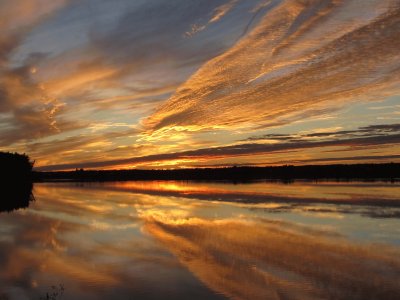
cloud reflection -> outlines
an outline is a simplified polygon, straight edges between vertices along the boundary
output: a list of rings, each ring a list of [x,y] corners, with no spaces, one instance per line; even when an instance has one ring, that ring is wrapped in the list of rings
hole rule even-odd
[[[129,298],[154,299],[187,299],[196,296],[200,299],[219,299],[224,296],[239,299],[326,299],[326,295],[339,299],[362,299],[369,295],[371,299],[396,299],[400,292],[398,286],[400,261],[397,246],[399,206],[398,191],[400,185],[385,183],[323,183],[301,182],[291,185],[272,183],[239,184],[174,182],[128,182],[124,183],[82,184],[38,184],[34,186],[35,202],[25,210],[0,214],[0,261],[3,267],[0,271],[0,295],[5,294],[11,299],[37,298],[52,285],[62,283],[66,290],[66,297],[89,299]]]
[[[219,221],[194,218],[176,219],[166,216],[161,219],[156,215],[147,215],[145,228],[177,257],[192,273],[209,287],[229,298],[238,299],[324,299],[328,298],[343,299],[397,299],[400,295],[400,290],[397,283],[400,278],[398,274],[400,263],[398,250],[380,246],[364,247],[339,238],[328,238],[323,234],[311,233],[281,222],[271,222],[267,220],[227,220]]]

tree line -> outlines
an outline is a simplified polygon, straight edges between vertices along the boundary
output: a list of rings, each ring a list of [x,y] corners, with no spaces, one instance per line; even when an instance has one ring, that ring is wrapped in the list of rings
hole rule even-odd
[[[113,181],[136,180],[222,180],[238,182],[256,180],[278,180],[289,181],[298,179],[325,180],[323,179],[336,180],[351,180],[355,179],[368,180],[376,179],[391,180],[400,180],[400,163],[383,163],[381,164],[347,164],[295,166],[289,165],[265,167],[242,167],[208,168],[177,169],[165,170],[142,170],[138,169],[126,170],[89,170],[77,169],[74,171],[52,172],[39,172],[35,173],[35,180],[40,181]]]

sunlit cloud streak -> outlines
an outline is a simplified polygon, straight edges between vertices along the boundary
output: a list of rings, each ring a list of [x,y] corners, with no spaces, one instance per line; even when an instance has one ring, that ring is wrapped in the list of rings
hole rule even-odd
[[[332,139],[332,138],[336,139],[373,136],[385,136],[394,133],[400,132],[400,124],[381,124],[379,125],[374,125],[364,126],[354,130],[327,131],[317,131],[310,133],[283,134],[268,134],[260,136],[255,136],[247,138],[246,141],[274,140],[277,141],[289,141],[310,140],[316,138],[319,140],[328,138]]]
[[[52,165],[36,168],[39,170],[45,171],[56,170],[62,170],[78,168],[98,168],[148,162],[153,162],[174,160],[181,159],[190,159],[194,160],[230,157],[236,157],[252,155],[269,154],[292,151],[310,149],[334,147],[353,148],[363,148],[367,150],[386,145],[397,145],[400,141],[400,135],[396,124],[394,125],[386,125],[366,127],[354,132],[366,134],[370,129],[370,135],[350,137],[339,130],[336,135],[342,135],[346,138],[336,138],[334,133],[329,133],[333,138],[323,140],[319,140],[280,135],[275,135],[275,139],[284,139],[284,142],[276,143],[256,143],[256,142],[236,144],[227,146],[215,147],[186,151],[171,153],[142,156],[125,159],[94,162],[88,162],[76,164],[66,164]],[[389,130],[390,134],[375,134],[380,130]],[[381,157],[375,156],[376,159],[386,159],[394,158],[390,156],[387,158],[383,155]],[[330,161],[328,156],[325,161]]]
[[[395,1],[368,1],[368,4],[358,1],[294,1],[271,1],[266,14],[255,28],[229,50],[204,64],[187,82],[177,89],[176,93],[151,116],[143,123],[150,131],[165,130],[179,126],[186,126],[194,131],[212,128],[250,126],[270,126],[280,122],[289,122],[298,119],[312,111],[317,114],[320,108],[333,105],[339,107],[350,101],[380,99],[388,94],[398,92],[399,70],[399,49],[398,28],[400,16],[400,8]]]
[[[259,1],[253,0],[240,4],[240,8],[233,12],[229,18],[230,27],[218,22],[231,11],[236,1],[231,3],[225,0],[188,2],[180,0],[169,1],[135,2],[121,0],[115,1],[112,12],[107,1],[76,2],[64,0],[51,1],[35,0],[28,3],[21,1],[9,1],[1,4],[3,34],[0,38],[0,113],[7,114],[7,128],[1,128],[3,146],[26,142],[79,129],[86,129],[85,124],[76,125],[77,113],[89,115],[95,108],[97,113],[107,111],[118,114],[121,110],[133,112],[152,108],[165,97],[169,97],[176,87],[180,84],[203,63],[232,45],[241,30],[252,16],[247,10]],[[205,17],[210,19],[212,32],[205,32],[194,39],[186,39],[184,35],[192,23]],[[65,38],[60,38],[60,31]]]

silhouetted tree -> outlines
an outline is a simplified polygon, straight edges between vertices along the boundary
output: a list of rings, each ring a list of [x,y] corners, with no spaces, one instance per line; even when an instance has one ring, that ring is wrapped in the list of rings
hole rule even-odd
[[[34,162],[31,162],[29,158],[26,154],[22,154],[5,152],[0,152],[0,170],[3,174],[2,179],[5,180],[27,180],[31,179],[33,164],[34,166]]]
[[[10,211],[28,206],[29,202],[33,200],[32,189],[32,170],[34,163],[30,161],[29,157],[25,154],[12,153],[4,152],[0,152],[0,173],[2,173],[0,181],[0,190],[1,194],[0,207],[0,211]]]

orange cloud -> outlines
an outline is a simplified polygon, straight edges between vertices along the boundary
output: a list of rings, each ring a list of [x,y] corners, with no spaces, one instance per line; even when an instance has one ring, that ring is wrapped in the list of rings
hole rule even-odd
[[[220,127],[224,128],[268,126],[285,123],[319,114],[326,109],[336,109],[351,101],[383,97],[398,90],[397,84],[400,77],[398,54],[399,43],[397,25],[400,13],[398,8],[391,6],[391,1],[373,1],[367,6],[360,2],[322,1],[318,0],[306,1],[292,0],[273,6],[254,29],[229,50],[204,64],[187,82],[177,89],[176,93],[151,116],[143,123],[151,131],[164,131],[178,126],[191,128],[196,131]]]

